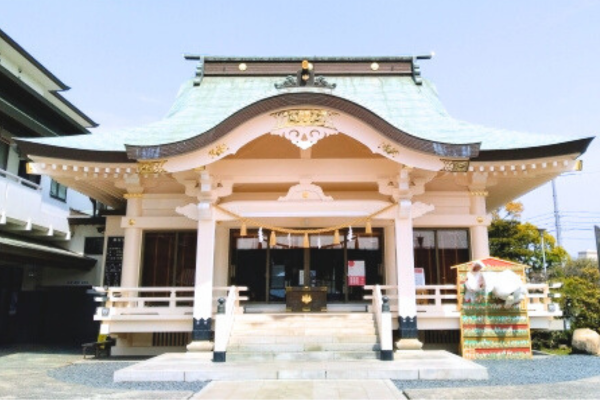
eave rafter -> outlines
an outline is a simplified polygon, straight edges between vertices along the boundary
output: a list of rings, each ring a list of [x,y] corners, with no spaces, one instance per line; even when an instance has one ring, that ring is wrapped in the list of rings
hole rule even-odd
[[[486,172],[493,176],[526,175],[530,174],[535,175],[539,174],[560,173],[580,169],[580,164],[576,158],[579,155],[572,155],[534,160],[525,160],[502,162],[474,162],[469,166],[468,173],[479,172]]]
[[[113,207],[118,208],[122,207],[124,203],[123,196],[127,191],[122,188],[118,187],[118,183],[131,176],[138,175],[140,168],[139,164],[95,163],[86,163],[69,160],[45,159],[37,159],[36,161],[28,164],[29,173],[49,176],[58,182]],[[161,176],[161,172],[146,171],[149,172],[141,175],[145,180]]]

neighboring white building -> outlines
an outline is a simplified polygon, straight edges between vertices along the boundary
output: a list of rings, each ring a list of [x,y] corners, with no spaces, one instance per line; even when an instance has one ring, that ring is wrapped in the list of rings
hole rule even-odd
[[[598,255],[597,251],[593,250],[584,250],[586,251],[582,251],[578,252],[578,259],[585,259],[598,260]]]
[[[492,129],[452,119],[442,105],[432,84],[421,78],[416,60],[429,57],[329,58],[236,58],[196,57],[199,61],[196,77],[184,83],[167,118],[147,126],[110,133],[18,140],[19,148],[32,159],[31,169],[119,210],[121,214],[107,217],[105,275],[109,302],[97,312],[104,333],[117,338],[117,354],[155,354],[187,344],[191,332],[191,349],[211,349],[217,293],[232,285],[248,287],[248,302],[258,310],[285,310],[286,287],[325,287],[328,307],[339,310],[359,309],[370,292],[363,285],[383,285],[390,295],[401,347],[419,340],[430,341],[424,332],[456,332],[459,325],[456,303],[456,272],[451,266],[489,256],[487,228],[491,220],[488,212],[573,168],[592,139],[567,140],[558,137]],[[556,313],[545,308],[547,296],[531,315],[532,328],[549,328]],[[223,352],[228,339],[216,336],[218,351]]]
[[[45,68],[6,34],[0,30],[0,344],[15,342],[61,342],[78,343],[93,337],[94,325],[84,320],[90,315],[91,297],[84,292],[92,285],[100,284],[102,253],[89,257],[83,255],[85,237],[104,236],[81,226],[69,227],[69,217],[73,214],[88,216],[93,207],[88,197],[66,187],[48,177],[28,174],[26,157],[18,152],[14,142],[14,137],[52,137],[85,134],[96,124],[58,93],[67,90],[67,86]]]

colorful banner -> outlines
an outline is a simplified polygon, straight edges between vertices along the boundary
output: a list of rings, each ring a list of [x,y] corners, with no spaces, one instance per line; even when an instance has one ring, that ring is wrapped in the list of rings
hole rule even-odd
[[[474,262],[470,262],[453,267],[457,269],[457,288],[459,308],[461,312],[460,324],[461,328],[461,352],[463,357],[469,359],[516,359],[531,358],[532,354],[531,347],[530,328],[526,300],[507,308],[504,301],[496,298],[491,294],[486,294],[484,289],[465,299],[465,280]],[[485,266],[485,273],[501,272],[509,268],[524,280],[525,266],[512,262],[490,257],[480,260]]]
[[[357,260],[353,261],[348,261],[348,286],[363,286],[366,284],[365,269],[365,264],[364,260]]]

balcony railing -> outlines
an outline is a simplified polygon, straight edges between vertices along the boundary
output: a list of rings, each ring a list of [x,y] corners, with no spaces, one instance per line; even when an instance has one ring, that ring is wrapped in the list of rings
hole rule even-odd
[[[38,191],[41,191],[41,186],[24,178],[20,177],[5,170],[1,169],[0,170],[0,177],[3,177],[7,179],[15,182],[19,185],[25,186]]]
[[[41,186],[4,170],[0,168],[0,224],[25,232],[34,231],[38,234],[45,234],[50,237],[69,238],[69,228],[68,219],[69,211],[67,205],[59,206],[43,199]]]

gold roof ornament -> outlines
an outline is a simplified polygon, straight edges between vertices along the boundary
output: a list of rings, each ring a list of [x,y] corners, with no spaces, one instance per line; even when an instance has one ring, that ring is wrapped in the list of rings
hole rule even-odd
[[[442,170],[446,172],[468,172],[469,167],[469,163],[470,164],[468,160],[442,160],[443,164],[444,164]]]
[[[208,154],[213,158],[215,158],[219,157],[227,151],[229,150],[228,146],[225,144],[223,143],[218,145],[209,151]]]
[[[304,150],[309,148],[320,140],[331,135],[336,135],[338,131],[333,122],[333,118],[340,114],[322,109],[289,109],[270,114],[276,121],[275,125],[271,132],[271,134],[283,137],[289,140],[294,144]]]
[[[138,161],[137,165],[137,169],[139,174],[161,174],[166,172],[163,167],[167,160],[153,160],[151,161]]]
[[[377,147],[380,149],[386,154],[389,156],[394,157],[399,153],[398,149],[388,143],[382,143]]]

